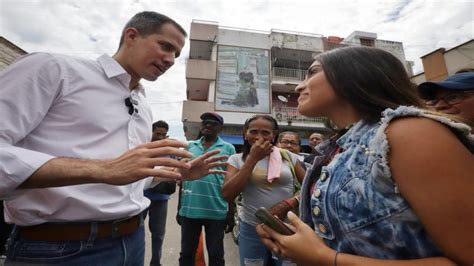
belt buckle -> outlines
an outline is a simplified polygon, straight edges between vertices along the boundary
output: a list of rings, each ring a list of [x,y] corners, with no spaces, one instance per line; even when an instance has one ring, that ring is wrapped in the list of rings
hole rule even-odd
[[[126,217],[128,218],[125,218],[113,221],[112,224],[112,233],[111,235],[113,238],[118,237],[120,236],[119,227],[121,224],[130,219],[132,218],[130,217]]]

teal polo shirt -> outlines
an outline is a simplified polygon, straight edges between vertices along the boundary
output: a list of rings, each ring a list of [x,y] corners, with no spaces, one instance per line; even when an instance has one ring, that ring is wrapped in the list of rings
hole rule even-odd
[[[202,219],[223,220],[226,218],[228,207],[227,201],[222,197],[221,190],[224,180],[224,174],[211,174],[199,179],[191,181],[184,181],[182,185],[181,198],[181,206],[178,215],[189,218]],[[224,141],[219,136],[215,143],[206,150],[203,146],[203,138],[198,140],[189,142],[187,150],[193,154],[193,159],[209,151],[220,150],[219,155],[232,155],[236,153],[233,145]],[[225,167],[220,167],[220,169],[225,170]]]

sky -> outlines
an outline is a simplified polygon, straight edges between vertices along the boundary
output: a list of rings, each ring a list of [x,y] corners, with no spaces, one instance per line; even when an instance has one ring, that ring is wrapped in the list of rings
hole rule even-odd
[[[147,10],[160,12],[174,19],[189,32],[190,25],[193,19],[219,22],[219,26],[268,31],[276,29],[321,34],[325,36],[347,37],[354,30],[373,32],[377,33],[379,39],[403,42],[406,59],[415,62],[414,73],[422,72],[422,67],[420,57],[438,48],[450,48],[474,38],[474,0],[387,0],[383,1],[363,0],[313,0],[309,1],[289,0],[250,0],[94,0],[0,0],[0,35],[28,52],[46,52],[59,53],[94,59],[105,53],[113,55],[117,49],[121,31],[125,23],[136,13]],[[181,55],[176,61],[175,65],[155,82],[143,82],[147,90],[147,97],[153,111],[154,120],[166,120],[170,125],[170,137],[184,139],[181,120],[182,102],[186,97],[185,64],[189,54],[189,43],[188,39]]]

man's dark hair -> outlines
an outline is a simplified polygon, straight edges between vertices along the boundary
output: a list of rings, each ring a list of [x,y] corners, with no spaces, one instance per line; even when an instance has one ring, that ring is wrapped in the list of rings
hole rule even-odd
[[[312,135],[316,134],[320,136],[322,141],[324,141],[326,138],[324,134],[317,132],[312,132],[309,136],[310,139]]]
[[[165,121],[161,120],[158,121],[153,123],[152,128],[153,132],[156,128],[163,128],[167,130],[169,130],[169,126]]]
[[[401,105],[423,107],[424,104],[417,94],[416,85],[411,82],[403,65],[399,59],[390,53],[381,49],[368,47],[347,47],[333,50],[317,55],[315,59],[320,63],[324,71],[326,77],[337,95],[349,102],[366,121],[375,122],[380,119],[382,111],[388,108],[394,109]]]
[[[173,25],[187,38],[187,32],[177,22],[170,18],[162,14],[156,12],[150,11],[145,11],[138,13],[131,18],[127,23],[124,28],[120,39],[119,48],[123,45],[124,35],[126,29],[132,27],[136,29],[141,35],[146,37],[151,34],[160,33],[162,26],[169,23]]]

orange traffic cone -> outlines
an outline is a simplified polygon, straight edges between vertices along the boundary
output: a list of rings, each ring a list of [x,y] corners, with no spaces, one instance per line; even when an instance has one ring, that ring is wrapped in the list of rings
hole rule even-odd
[[[202,231],[201,233],[198,245],[196,252],[195,261],[195,266],[206,266],[205,260],[204,257],[204,239]]]

